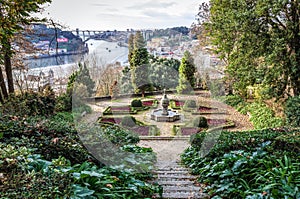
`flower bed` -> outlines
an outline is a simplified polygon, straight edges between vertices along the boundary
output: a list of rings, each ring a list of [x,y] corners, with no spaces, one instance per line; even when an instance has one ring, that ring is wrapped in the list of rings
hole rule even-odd
[[[122,111],[127,112],[125,111],[130,112],[131,111],[131,107],[129,106],[112,106],[111,109],[112,112],[116,112],[114,111],[120,112]]]
[[[171,100],[170,103],[172,109],[178,109],[182,108],[185,102],[184,100]]]
[[[186,136],[190,135],[195,134],[203,130],[203,128],[191,127],[181,127],[180,130],[182,136]]]
[[[150,126],[142,126],[137,124],[137,125],[131,128],[129,127],[124,127],[127,129],[133,131],[133,132],[138,134],[140,136],[148,136],[150,133]],[[120,125],[122,120],[122,118],[120,117],[104,117],[99,120],[100,123],[113,124],[115,124]]]
[[[206,112],[216,110],[218,110],[218,108],[209,107],[203,106],[199,106],[198,111],[202,112]]]
[[[146,100],[142,101],[142,105],[146,107],[157,107],[158,101],[155,99],[151,100]]]
[[[228,121],[229,120],[223,119],[207,119],[207,122],[209,126],[217,126],[226,125]]]
[[[148,136],[150,131],[150,127],[148,126],[138,126],[128,129],[131,130],[136,133],[140,136]]]
[[[126,105],[124,106],[111,106],[107,107],[103,113],[103,115],[112,115],[117,114],[115,115],[131,114],[136,114],[136,110],[133,110],[131,106]]]
[[[123,118],[119,118],[107,117],[103,117],[105,118],[101,118],[99,122],[103,123],[107,123],[120,124],[122,119]]]
[[[221,110],[215,107],[199,106],[199,107],[196,111],[192,112],[193,115],[208,114],[226,114],[226,110]]]

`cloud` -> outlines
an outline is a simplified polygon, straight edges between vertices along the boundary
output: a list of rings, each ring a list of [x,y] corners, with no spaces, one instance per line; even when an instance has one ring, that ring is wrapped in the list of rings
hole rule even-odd
[[[140,2],[132,6],[128,6],[127,9],[150,9],[163,8],[167,8],[177,4],[176,2],[168,2],[152,1],[147,1],[149,2],[141,3]]]
[[[101,3],[93,3],[89,5],[93,6],[102,7],[106,7],[110,5],[102,3]]]
[[[147,11],[143,11],[142,14],[149,17],[156,18],[163,18],[161,19],[168,18],[173,18],[174,16],[175,15],[171,15],[165,12],[156,11],[152,10],[145,10]]]

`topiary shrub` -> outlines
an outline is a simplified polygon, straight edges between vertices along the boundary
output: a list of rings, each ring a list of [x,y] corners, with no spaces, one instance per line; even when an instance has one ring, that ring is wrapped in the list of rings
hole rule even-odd
[[[135,99],[131,101],[131,106],[134,107],[143,107],[142,101],[139,99]]]
[[[197,107],[196,102],[195,100],[186,100],[184,104],[183,109],[186,110],[190,109],[195,108]]]
[[[205,128],[208,127],[208,123],[206,118],[202,116],[197,116],[199,117],[195,117],[192,122],[193,127]]]
[[[286,118],[286,123],[291,126],[294,127],[299,127],[300,125],[300,96],[296,96],[294,97],[290,97],[286,102],[284,111]]]
[[[128,127],[134,127],[136,124],[136,119],[134,117],[130,116],[124,116],[122,119],[120,124],[123,126]]]

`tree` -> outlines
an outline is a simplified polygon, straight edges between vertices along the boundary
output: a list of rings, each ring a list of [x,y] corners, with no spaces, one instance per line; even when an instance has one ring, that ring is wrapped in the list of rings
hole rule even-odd
[[[149,64],[148,53],[146,48],[138,48],[140,49],[135,49],[133,53],[131,65],[132,66],[131,70],[132,82],[133,87],[136,93],[142,92],[143,95],[146,90],[150,90],[151,89],[151,85],[149,77]]]
[[[258,84],[262,84],[269,87],[272,94],[278,98],[282,97],[286,94],[291,95],[300,95],[300,44],[300,2],[293,0],[280,0],[275,2],[268,0],[210,0],[210,18],[205,25],[209,31],[211,40],[216,48],[216,52],[220,54],[223,59],[227,60],[227,65],[226,72],[232,82],[235,89],[244,95],[246,87]]]
[[[88,96],[91,96],[94,92],[95,82],[91,79],[90,75],[89,70],[86,65],[86,63],[83,64],[79,63],[79,70],[78,70],[71,74],[71,75],[68,82],[67,89],[68,92],[71,93],[76,89],[75,87],[79,85],[81,85],[85,86],[87,93]]]
[[[128,54],[128,58],[129,64],[132,57],[134,49],[134,34],[130,34],[128,40],[128,52],[129,50]]]
[[[161,89],[166,88],[166,89],[175,88],[178,84],[179,75],[178,72],[180,64],[180,61],[176,59],[170,58],[172,59],[163,58],[159,58],[154,57],[150,58],[150,70],[149,72],[150,76],[150,80],[155,88],[157,89]]]
[[[181,61],[181,63],[179,67],[179,84],[177,87],[177,92],[180,93],[187,93],[191,92],[192,88],[194,87],[196,82],[195,78],[196,68],[194,62],[194,60],[190,52],[189,51],[185,51],[184,55]]]
[[[131,73],[130,68],[126,66],[122,71],[121,81],[120,92],[120,93],[125,94],[132,93],[133,91],[132,83],[131,78]]]
[[[14,84],[13,80],[11,59],[13,52],[12,48],[12,44],[13,38],[15,34],[23,29],[23,25],[27,25],[33,22],[41,21],[29,14],[39,12],[43,4],[52,2],[49,0],[0,0],[0,19],[1,17],[0,24],[0,64],[4,65],[6,76],[8,88],[8,92],[5,83],[4,77],[1,69],[0,74],[0,84],[1,90],[3,97],[7,98],[7,92],[14,93]]]
[[[146,48],[146,43],[140,31],[137,31],[134,37],[134,48],[130,62],[131,77],[132,85],[135,91],[135,94],[141,92],[143,96],[145,94],[143,93],[147,90],[151,90],[152,89],[152,85],[150,81],[149,74],[149,56],[148,52]]]
[[[142,34],[141,31],[137,31],[134,36],[134,43],[133,41],[134,45],[134,49],[139,49],[146,48],[146,43]]]

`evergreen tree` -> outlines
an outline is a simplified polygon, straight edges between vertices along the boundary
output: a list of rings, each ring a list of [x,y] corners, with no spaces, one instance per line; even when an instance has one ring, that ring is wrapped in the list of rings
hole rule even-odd
[[[185,51],[184,55],[181,61],[181,63],[179,67],[179,84],[177,87],[177,92],[180,93],[190,93],[195,85],[196,79],[195,81],[195,76],[196,68],[194,62],[194,60],[190,52],[189,51]]]
[[[92,95],[94,91],[95,83],[91,78],[89,71],[89,70],[84,62],[83,66],[80,62],[79,65],[79,70],[75,71],[69,78],[68,84],[67,87],[67,91],[72,93],[73,90],[76,85],[80,85],[80,84],[85,86],[87,91],[88,96],[90,96]]]
[[[130,34],[128,40],[128,49],[129,53],[128,54],[128,60],[130,64],[132,57],[134,49],[134,34]]]
[[[139,49],[146,48],[146,44],[147,45],[145,40],[144,39],[143,35],[142,35],[141,31],[137,31],[134,37],[134,49]]]
[[[152,88],[152,84],[150,83],[149,72],[149,56],[148,52],[146,48],[146,44],[142,35],[140,31],[137,31],[134,37],[134,48],[130,62],[131,72],[131,77],[132,85],[134,89],[135,93],[139,93],[140,91],[143,95],[146,90],[151,90]]]
[[[129,67],[125,67],[122,71],[120,91],[120,93],[126,94],[134,92],[133,91],[133,90],[131,78],[131,74],[130,69]]]
[[[156,89],[162,89],[167,88],[165,89],[175,88],[178,84],[178,80],[179,76],[178,71],[180,65],[180,61],[176,59],[171,58],[171,59],[164,58],[160,58],[152,57],[150,60],[150,70],[149,75],[150,73],[150,79]]]

